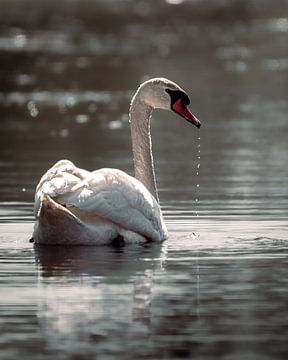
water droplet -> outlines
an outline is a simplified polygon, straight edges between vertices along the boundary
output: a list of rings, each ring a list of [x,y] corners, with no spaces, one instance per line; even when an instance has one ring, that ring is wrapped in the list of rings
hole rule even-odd
[[[198,142],[197,147],[198,151],[196,155],[196,156],[198,160],[196,172],[196,176],[198,177],[200,173],[199,171],[200,167],[200,160],[201,156],[200,155],[201,151],[200,148],[201,146],[200,141],[200,137],[198,137]],[[199,216],[198,211],[197,209],[199,205],[199,200],[197,196],[198,195],[199,195],[200,187],[200,183],[197,183],[196,186],[195,209],[195,214],[198,218]],[[198,180],[199,182],[199,177]],[[198,188],[199,190],[197,190]]]

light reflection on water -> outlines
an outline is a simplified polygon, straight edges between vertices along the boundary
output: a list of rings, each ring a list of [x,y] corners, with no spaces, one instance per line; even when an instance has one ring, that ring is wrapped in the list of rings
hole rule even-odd
[[[0,349],[5,359],[69,359],[73,358],[178,359],[283,359],[287,357],[287,261],[288,249],[287,130],[287,24],[283,2],[275,0],[272,7],[256,1],[224,2],[166,1],[156,5],[154,1],[98,1],[94,3],[57,1],[57,14],[46,4],[18,2],[16,8],[1,2],[2,25],[0,32],[0,101],[1,129],[0,156]],[[127,112],[131,95],[137,84],[146,78],[159,75],[170,78],[183,86],[191,96],[191,108],[203,123],[200,132],[166,112],[155,111],[152,127],[153,145],[161,203],[170,235],[167,243],[143,247],[109,248],[59,248],[33,247],[29,242],[33,225],[33,195],[36,183],[44,170],[61,158],[69,158],[78,165],[90,169],[111,166],[133,173]],[[21,15],[24,4],[28,20]]]
[[[194,225],[197,231],[191,232],[191,223],[168,221],[170,237],[164,244],[116,249],[108,247],[50,247],[40,246],[33,249],[27,240],[31,233],[32,223],[1,225],[1,316],[3,327],[1,338],[8,350],[6,354],[8,359],[22,355],[33,358],[40,356],[59,356],[65,359],[74,356],[113,356],[126,358],[145,357],[157,358],[164,356],[174,358],[184,353],[186,357],[209,358],[211,354],[220,353],[224,356],[268,356],[281,359],[286,351],[286,335],[287,313],[286,309],[287,285],[286,271],[288,254],[287,223],[279,221],[254,222],[210,221],[197,221]]]

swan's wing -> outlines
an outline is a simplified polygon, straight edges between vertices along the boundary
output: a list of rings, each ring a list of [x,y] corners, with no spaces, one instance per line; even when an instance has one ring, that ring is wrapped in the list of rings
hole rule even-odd
[[[91,174],[90,172],[76,167],[74,165],[71,161],[65,160],[60,160],[43,175],[38,184],[36,190],[35,196],[34,213],[36,217],[40,209],[41,199],[41,194],[43,193],[53,198],[71,191],[73,187],[81,181],[82,181]]]
[[[70,161],[62,160],[54,165],[41,179],[37,187],[35,198],[35,215],[39,211],[42,193],[46,194],[75,213],[79,210],[87,214],[96,215],[117,225],[122,228],[138,233],[148,238],[155,240],[164,240],[167,236],[166,228],[163,221],[160,208],[157,202],[143,184],[136,179],[119,170],[113,169],[102,169],[92,172],[80,169],[74,166]]]
[[[95,214],[116,224],[123,228],[133,231],[153,240],[162,240],[167,237],[166,230],[162,217],[160,208],[157,202],[144,185],[133,177],[119,170],[113,169],[101,169],[91,173],[84,179],[76,184],[71,189],[60,196],[60,201],[66,204],[67,207],[75,207],[87,213]]]

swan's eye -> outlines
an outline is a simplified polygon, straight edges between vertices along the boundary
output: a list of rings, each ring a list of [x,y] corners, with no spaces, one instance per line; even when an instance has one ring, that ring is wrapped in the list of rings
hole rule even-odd
[[[173,108],[173,106],[177,101],[181,100],[181,104],[184,110],[190,103],[190,100],[186,93],[180,90],[172,90],[168,88],[165,91],[170,95],[171,101],[171,108]]]

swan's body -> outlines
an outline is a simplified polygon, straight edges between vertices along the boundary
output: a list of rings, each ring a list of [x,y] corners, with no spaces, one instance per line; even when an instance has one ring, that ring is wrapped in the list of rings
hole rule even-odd
[[[164,241],[167,237],[167,232],[159,204],[154,171],[150,130],[150,119],[153,108],[171,109],[198,127],[200,123],[188,109],[189,100],[186,94],[174,83],[162,78],[156,78],[148,81],[141,85],[132,100],[130,110],[130,121],[135,170],[135,178],[117,169],[102,169],[91,172],[75,167],[70,161],[66,160],[59,161],[43,175],[37,187],[35,197],[35,210],[36,222],[33,235],[34,243],[45,244],[93,245],[102,244],[108,244],[119,237],[126,242]]]

